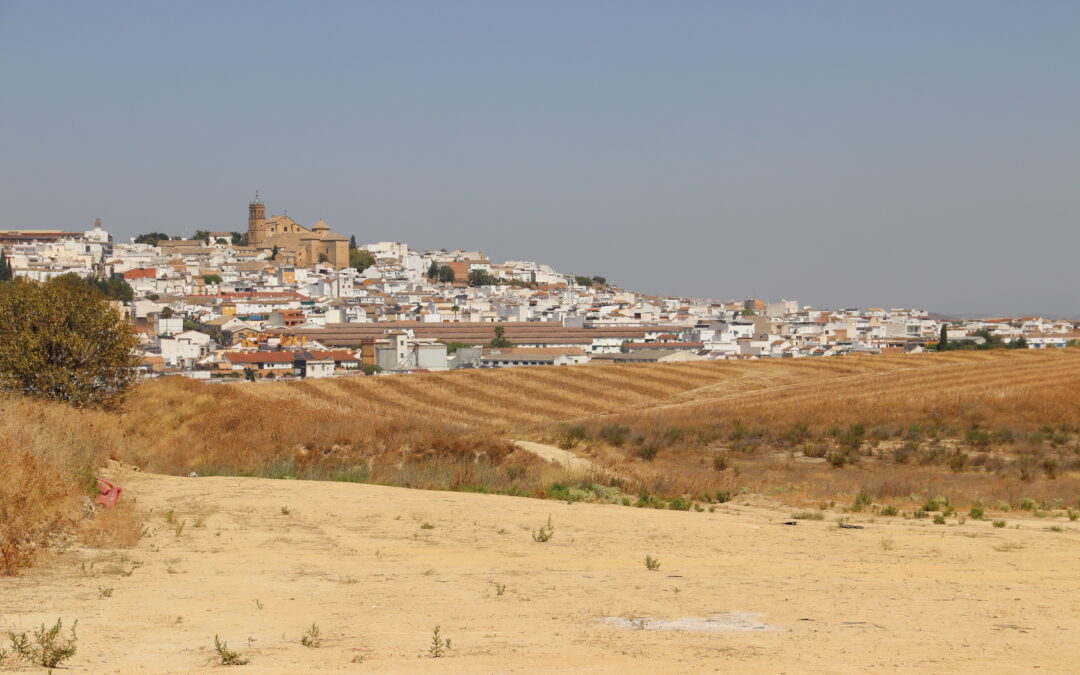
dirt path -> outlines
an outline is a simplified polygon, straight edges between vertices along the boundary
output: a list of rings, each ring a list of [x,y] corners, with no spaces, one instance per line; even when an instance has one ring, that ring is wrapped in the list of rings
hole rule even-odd
[[[546,460],[563,466],[570,469],[585,472],[607,473],[607,470],[600,467],[589,460],[578,456],[571,452],[554,446],[529,441],[515,440],[513,444],[522,449]]]
[[[831,520],[780,524],[789,514],[761,504],[726,503],[713,512],[674,512],[486,495],[420,491],[356,484],[237,478],[179,478],[123,472],[115,478],[148,515],[148,534],[135,549],[115,553],[74,548],[19,578],[0,578],[0,630],[25,630],[60,617],[79,620],[79,651],[70,664],[72,672],[197,672],[215,669],[241,673],[355,672],[674,672],[1018,672],[1075,672],[1075,627],[1080,624],[1080,576],[1074,561],[1080,550],[1080,525],[1043,519],[1011,520],[1005,530],[984,521],[938,527],[926,520],[866,519],[864,530],[839,530]],[[252,661],[242,669],[215,667],[212,645],[215,634]],[[430,659],[427,650],[436,624],[453,643],[445,658]],[[300,645],[301,633],[314,622],[322,632],[319,649]],[[530,535],[550,518],[556,534],[545,544]],[[642,562],[647,554],[659,558],[661,569],[649,572]]]

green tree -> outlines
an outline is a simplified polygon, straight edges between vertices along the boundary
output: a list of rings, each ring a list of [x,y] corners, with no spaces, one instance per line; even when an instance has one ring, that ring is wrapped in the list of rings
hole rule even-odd
[[[606,278],[601,276],[593,276],[592,279],[595,284],[601,286],[606,286],[607,282]]]
[[[438,268],[438,281],[445,283],[453,283],[455,280],[455,272],[447,265],[443,265]]]
[[[12,265],[8,260],[4,251],[0,248],[0,282],[12,281],[14,274]]]
[[[756,314],[757,313],[753,310],[748,308],[746,308],[741,311],[741,315],[746,316],[755,316]]]
[[[1027,349],[1029,345],[1028,344],[1026,339],[1021,336],[1009,342],[1006,347],[1010,349]]]
[[[937,351],[945,351],[949,349],[947,325],[943,323],[940,329],[939,338],[937,347]]]
[[[467,279],[469,286],[475,287],[493,284],[497,282],[487,270],[477,268],[469,271]]]
[[[221,276],[217,274],[207,274],[202,277],[205,284],[221,284],[223,280]]]
[[[575,276],[574,278],[576,283],[581,286],[588,287],[593,287],[594,281],[591,277],[583,276]]]
[[[135,351],[138,344],[132,324],[111,306],[101,292],[85,283],[71,283],[69,279],[58,278],[45,283],[22,279],[0,286],[0,389],[31,396],[61,400],[76,406],[114,408],[120,404],[137,378],[138,357]]]
[[[456,353],[457,349],[466,348],[471,346],[467,343],[451,341],[443,343],[447,346],[447,354],[450,355]]]
[[[114,277],[104,280],[93,277],[81,277],[74,273],[67,273],[53,278],[53,283],[72,286],[78,289],[95,291],[109,300],[125,302],[131,302],[134,298],[134,291],[126,281],[119,277]]]
[[[358,248],[357,241],[355,235],[351,235],[350,237],[350,241],[349,246],[350,250],[353,250]]]
[[[170,236],[166,234],[158,232],[151,232],[136,236],[134,239],[134,243],[139,244],[148,244],[156,247],[161,241],[166,241],[170,239]]]
[[[279,247],[276,245],[274,245],[269,259],[272,260],[276,260],[276,258],[279,252]]]
[[[362,272],[375,263],[375,257],[370,251],[354,248],[349,250],[349,258],[350,266],[356,269],[357,271]]]
[[[433,280],[437,280],[439,273],[439,266],[433,259],[428,269],[427,274],[428,279]]]
[[[231,232],[231,242],[233,246],[247,246],[247,233],[235,232]]]
[[[205,243],[209,244],[210,235],[209,231],[200,229],[195,231],[193,239],[197,240],[201,240]]]
[[[319,253],[318,258],[318,262],[321,263],[325,263],[329,262],[329,258],[327,254],[325,253]]]
[[[505,328],[502,326],[496,326],[494,330],[495,336],[488,344],[488,347],[495,348],[510,348],[515,345],[510,340],[505,337]]]

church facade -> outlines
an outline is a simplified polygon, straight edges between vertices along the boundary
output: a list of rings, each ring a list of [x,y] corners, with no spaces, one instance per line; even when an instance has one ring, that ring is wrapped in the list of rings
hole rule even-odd
[[[301,225],[287,215],[279,215],[266,218],[265,205],[256,192],[255,200],[249,204],[248,232],[248,246],[261,251],[271,252],[277,247],[276,261],[291,265],[306,267],[321,262],[326,262],[338,268],[349,266],[349,247],[347,238],[330,230],[329,226],[321,219],[309,229]]]

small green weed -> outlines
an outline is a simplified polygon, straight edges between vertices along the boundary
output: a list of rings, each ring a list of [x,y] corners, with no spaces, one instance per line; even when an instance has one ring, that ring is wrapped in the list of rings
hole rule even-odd
[[[76,634],[77,620],[72,624],[70,630],[70,638],[65,640],[60,637],[62,630],[62,620],[58,618],[56,623],[49,628],[43,623],[39,629],[34,630],[32,641],[25,632],[21,633],[9,632],[8,636],[10,640],[13,653],[24,660],[50,669],[71,658],[77,651],[76,646],[77,638]]]
[[[445,651],[451,648],[451,644],[450,639],[444,639],[441,634],[440,626],[436,625],[433,630],[432,640],[427,652],[431,658],[439,658],[445,656]]]
[[[226,666],[239,666],[249,663],[249,659],[244,658],[237,652],[229,650],[227,643],[220,640],[218,635],[215,635],[214,640],[215,650],[218,654],[221,665]]]
[[[310,648],[318,648],[322,645],[320,629],[316,623],[312,623],[312,625],[305,630],[301,637],[300,642],[303,646]]]

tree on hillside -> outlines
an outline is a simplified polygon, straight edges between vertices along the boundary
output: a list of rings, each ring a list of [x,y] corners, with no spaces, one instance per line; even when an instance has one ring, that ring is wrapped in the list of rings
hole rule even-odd
[[[487,270],[477,268],[469,271],[467,280],[469,286],[475,287],[487,285],[492,285],[496,283],[495,279]]]
[[[452,268],[447,265],[443,265],[438,268],[438,281],[445,283],[453,283],[455,280],[455,274]]]
[[[54,283],[72,286],[78,289],[89,289],[99,293],[109,300],[124,302],[131,302],[134,298],[134,291],[122,277],[114,277],[104,280],[93,277],[83,277],[71,272],[53,278]]]
[[[349,252],[349,258],[350,266],[361,272],[371,266],[375,263],[375,257],[370,251],[353,248]]]
[[[435,281],[438,277],[439,271],[439,266],[433,259],[428,269],[427,274],[428,279]]]
[[[0,248],[0,282],[11,281],[14,275],[12,265],[8,260],[4,251]]]
[[[579,275],[574,277],[575,283],[581,286],[588,287],[593,286],[594,282],[593,278]]]
[[[515,345],[510,340],[505,337],[505,328],[502,326],[496,326],[494,330],[496,336],[488,343],[488,347],[495,348],[510,348]]]
[[[948,334],[947,325],[943,323],[940,329],[939,340],[938,339],[937,351],[944,351],[949,349],[948,340]]]
[[[166,234],[158,232],[151,232],[136,236],[134,239],[134,243],[139,244],[148,244],[156,247],[161,241],[166,241],[170,239],[170,236]]]
[[[1021,336],[1009,342],[1006,346],[1006,348],[1011,349],[1027,349],[1029,345],[1028,344],[1026,339]]]
[[[593,276],[592,279],[595,284],[601,286],[606,286],[607,282],[606,278],[601,276]]]
[[[209,231],[200,229],[195,231],[193,238],[195,240],[201,240],[205,243],[209,244],[210,235]]]
[[[231,242],[233,246],[247,246],[247,233],[231,232]]]
[[[138,356],[134,353],[138,343],[131,323],[109,304],[101,292],[88,284],[77,284],[61,277],[45,283],[22,279],[0,286],[0,389],[37,397],[56,399],[76,406],[113,408],[119,405],[137,377]]]

